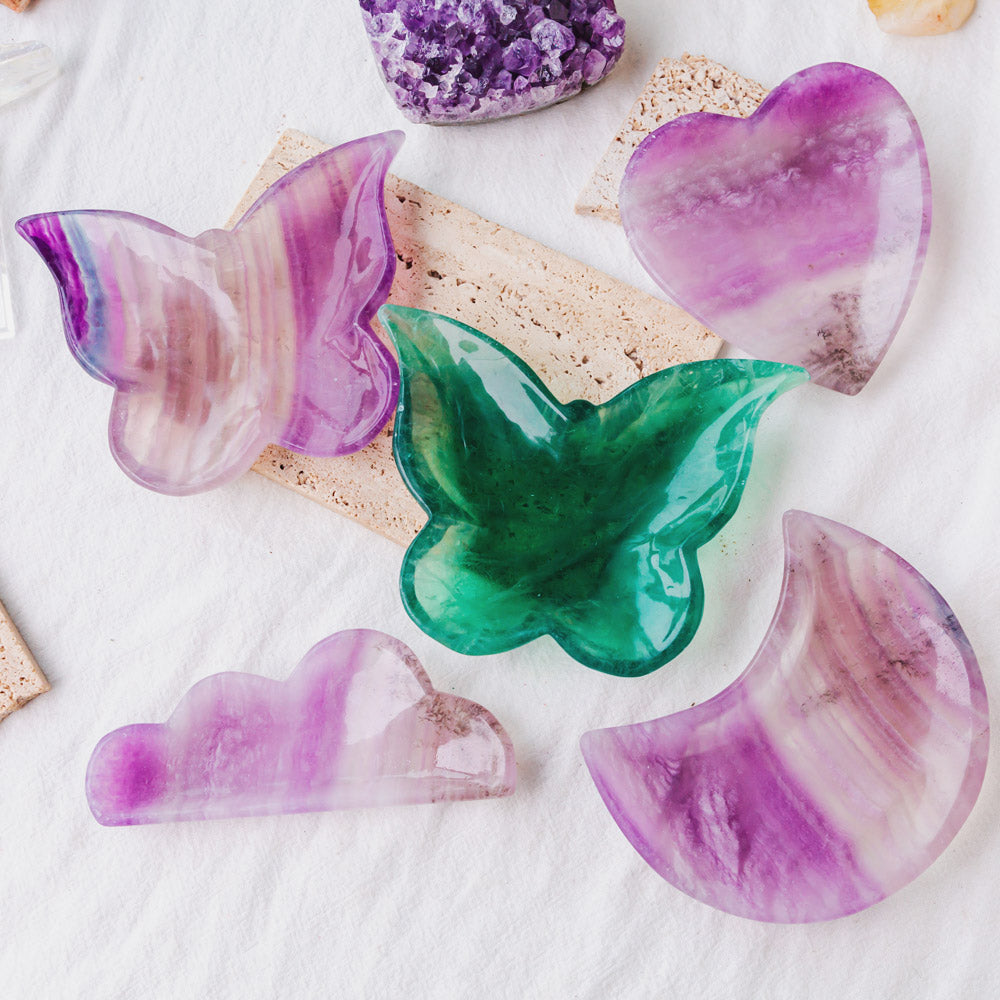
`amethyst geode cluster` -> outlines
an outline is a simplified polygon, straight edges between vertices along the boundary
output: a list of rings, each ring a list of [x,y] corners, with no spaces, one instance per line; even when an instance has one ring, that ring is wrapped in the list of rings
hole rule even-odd
[[[360,0],[364,21],[390,93],[407,118],[418,123],[446,123],[490,119],[523,113],[560,101],[603,78],[614,67],[623,50],[625,25],[612,0],[554,0],[538,3],[527,0]]]

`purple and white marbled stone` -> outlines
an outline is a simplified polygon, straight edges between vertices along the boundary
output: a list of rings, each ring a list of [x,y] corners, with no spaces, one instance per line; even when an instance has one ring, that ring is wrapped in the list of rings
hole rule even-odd
[[[516,781],[516,765],[509,737],[491,713],[472,701],[436,691],[413,653],[400,641],[374,630],[340,632],[315,645],[285,682],[237,672],[215,674],[193,685],[165,724],[133,724],[106,734],[93,752],[86,775],[87,798],[96,820],[109,826],[472,799],[512,794]]]
[[[847,526],[799,511],[785,514],[786,563],[782,594],[768,634],[744,674],[719,695],[696,707],[651,722],[589,732],[580,741],[584,757],[603,800],[629,841],[659,874],[691,896],[727,912],[763,921],[802,922],[830,919],[859,911],[904,886],[933,862],[953,838],[972,809],[985,775],[989,736],[987,697],[977,660],[950,607],[921,575],[888,548]]]
[[[362,16],[387,88],[404,115],[413,122],[437,124],[485,120],[528,112],[568,98],[607,75],[619,60],[624,46],[625,23],[610,0],[361,0]]]
[[[396,263],[382,195],[387,169],[404,138],[401,132],[392,132],[355,140],[318,155],[286,174],[264,193],[230,231],[209,230],[192,239],[151,220],[119,211],[71,211],[35,215],[18,221],[17,230],[42,256],[59,285],[65,334],[72,353],[89,375],[115,388],[108,431],[113,457],[132,480],[161,493],[184,495],[220,486],[247,471],[267,444],[275,443],[307,455],[332,456],[354,452],[372,441],[390,417],[398,394],[398,370],[394,358],[369,327],[376,310],[387,298]]]
[[[909,306],[925,257],[931,217],[931,190],[924,144],[913,114],[896,90],[883,77],[847,63],[829,63],[802,70],[775,88],[752,116],[742,119],[706,113],[686,115],[663,125],[641,143],[627,166],[619,194],[621,217],[631,246],[650,275],[678,303],[722,337],[758,357],[804,366],[818,383],[851,395],[861,390],[883,358]]]

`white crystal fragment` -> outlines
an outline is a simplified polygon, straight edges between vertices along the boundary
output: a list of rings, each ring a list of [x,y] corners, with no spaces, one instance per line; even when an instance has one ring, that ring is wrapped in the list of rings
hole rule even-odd
[[[0,44],[0,107],[48,83],[58,75],[59,69],[54,55],[49,47],[37,41]]]

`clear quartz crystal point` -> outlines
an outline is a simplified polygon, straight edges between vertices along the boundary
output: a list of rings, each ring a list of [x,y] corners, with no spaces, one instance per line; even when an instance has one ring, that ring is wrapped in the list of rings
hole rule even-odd
[[[0,107],[37,89],[54,79],[58,74],[59,68],[54,55],[49,47],[37,41],[0,44]]]

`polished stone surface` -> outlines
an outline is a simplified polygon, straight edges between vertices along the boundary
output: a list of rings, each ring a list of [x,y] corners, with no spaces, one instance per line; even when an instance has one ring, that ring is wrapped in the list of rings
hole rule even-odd
[[[618,204],[630,244],[651,276],[677,302],[722,337],[753,355],[806,367],[815,382],[852,395],[862,389],[882,360],[906,313],[924,262],[931,217],[931,188],[923,140],[912,113],[898,92],[882,77],[850,64],[830,63],[803,70],[776,87],[748,119],[701,113],[683,116],[660,127],[642,142],[626,168]]]
[[[98,822],[111,826],[481,798],[512,794],[516,781],[516,765],[509,737],[491,713],[472,701],[435,690],[414,654],[400,641],[374,630],[340,631],[316,645],[283,682],[245,673],[220,673],[201,680],[189,690],[166,723],[129,725],[105,736],[94,750],[86,776],[87,799]]]
[[[168,494],[188,494],[216,487],[246,472],[267,444],[276,443],[306,455],[335,456],[359,450],[376,436],[392,413],[398,389],[397,363],[371,330],[368,322],[388,295],[396,262],[382,198],[386,171],[404,136],[392,132],[353,141],[317,156],[285,175],[257,200],[232,231],[210,230],[192,239],[148,219],[122,212],[77,211],[35,215],[21,220],[16,227],[46,261],[59,286],[65,330],[71,352],[90,375],[114,387],[109,436],[113,455],[126,474],[145,487]]]
[[[802,922],[839,918],[874,904],[918,876],[949,845],[973,807],[983,781],[990,737],[987,698],[977,660],[951,609],[927,580],[891,550],[847,526],[799,511],[785,514],[785,577],[777,611],[763,643],[743,675],[711,701],[654,721],[588,732],[580,745],[600,794],[630,843],[659,874],[693,897],[727,912],[763,921]]]
[[[937,35],[954,31],[966,22],[975,9],[976,0],[868,0],[868,4],[876,18],[878,26],[887,33],[914,36]]]
[[[647,674],[677,655],[690,641],[702,617],[703,591],[696,550],[716,534],[736,510],[749,472],[755,431],[763,411],[779,394],[807,379],[802,369],[767,362],[715,360],[676,366],[644,378],[605,404],[557,401],[525,362],[483,334],[452,319],[413,309],[385,305],[378,317],[393,339],[400,359],[401,389],[394,436],[395,458],[405,482],[431,518],[407,551],[401,573],[401,592],[408,613],[425,632],[452,649],[469,654],[499,653],[548,633],[580,663],[615,675]]]

